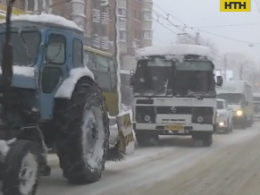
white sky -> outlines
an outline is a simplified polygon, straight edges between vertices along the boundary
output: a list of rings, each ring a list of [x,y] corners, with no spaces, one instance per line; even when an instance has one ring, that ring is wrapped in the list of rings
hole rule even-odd
[[[202,31],[200,31],[201,36],[212,40],[221,53],[230,52],[241,52],[252,58],[258,62],[260,62],[260,13],[257,8],[255,1],[257,1],[260,8],[260,0],[251,0],[251,12],[238,13],[234,12],[226,13],[220,11],[220,0],[153,0],[154,4],[154,19],[156,18],[156,11],[165,17],[167,12],[168,13],[187,24],[188,26],[200,28]],[[178,29],[174,27],[168,22],[161,17],[160,18],[160,22],[171,30],[165,29],[162,25],[155,21],[153,21],[154,35],[154,44],[166,44],[175,41],[176,35],[169,30],[179,33],[183,32],[181,28]],[[201,28],[202,26],[244,24],[246,23],[259,23],[253,25],[235,26],[229,27]],[[216,34],[244,41],[248,43],[239,42],[228,39],[215,36],[202,32],[203,30]],[[172,17],[170,17],[170,21],[179,25],[184,25]],[[257,43],[253,47],[249,47],[249,43]],[[165,12],[161,11],[157,6],[158,4]],[[187,29],[187,33],[192,31]],[[195,30],[191,32],[198,32]]]

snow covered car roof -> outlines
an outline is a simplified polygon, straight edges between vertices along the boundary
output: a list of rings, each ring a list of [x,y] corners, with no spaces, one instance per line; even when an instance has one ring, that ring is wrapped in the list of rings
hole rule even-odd
[[[66,19],[66,18],[59,16],[51,14],[32,15],[26,14],[25,15],[13,16],[12,16],[11,20],[15,22],[15,21],[26,22],[36,23],[39,24],[56,26],[66,28],[70,28],[78,31],[83,32],[83,31],[77,24],[72,21]],[[0,24],[6,23],[5,22],[5,21],[1,21]]]
[[[175,56],[196,55],[205,57],[210,58],[212,58],[212,54],[210,48],[209,48],[205,46],[196,45],[180,44],[172,44],[172,45],[152,46],[139,49],[136,53],[136,58],[139,59],[144,59],[148,57],[149,56],[169,56],[167,57]]]

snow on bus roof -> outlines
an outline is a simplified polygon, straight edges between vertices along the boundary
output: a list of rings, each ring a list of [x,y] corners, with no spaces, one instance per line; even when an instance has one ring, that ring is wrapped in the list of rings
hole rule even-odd
[[[13,15],[11,19],[13,20],[11,21],[25,21],[37,23],[49,24],[53,24],[53,25],[65,27],[74,29],[79,31],[83,31],[77,24],[72,21],[68,20],[65,18],[57,15],[49,14],[34,15],[24,14],[26,15],[21,15],[17,16]],[[4,23],[5,21],[1,22]]]
[[[174,56],[193,55],[197,55],[206,57],[211,58],[212,56],[211,49],[205,46],[196,45],[180,44],[173,44],[171,45],[152,46],[148,47],[142,48],[137,51],[136,57],[139,58],[144,58],[147,56],[157,56],[155,55],[164,56]]]

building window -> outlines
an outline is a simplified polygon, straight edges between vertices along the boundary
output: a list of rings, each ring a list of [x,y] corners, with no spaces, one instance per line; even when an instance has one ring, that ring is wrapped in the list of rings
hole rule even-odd
[[[120,31],[119,34],[119,40],[122,41],[127,41],[127,32],[125,31]]]
[[[138,13],[135,9],[134,11],[134,18],[137,19],[138,19]]]
[[[134,17],[135,19],[140,21],[141,19],[141,13],[136,10],[134,10]]]
[[[149,11],[145,12],[143,14],[143,21],[152,21],[152,13]]]
[[[20,8],[20,9],[25,10],[26,4],[25,0],[20,0],[20,6],[19,4]],[[5,1],[7,0],[2,0]]]
[[[151,40],[153,35],[152,31],[143,31],[143,38],[147,40]]]
[[[7,5],[7,0],[1,0],[0,2],[3,4]]]
[[[126,9],[119,8],[118,11],[118,13],[120,16],[127,17],[127,13]]]
[[[98,9],[102,6],[101,5],[100,1],[96,0],[92,0],[92,6],[93,4],[92,8]]]
[[[138,30],[135,30],[135,39],[138,39],[139,41],[140,37],[140,35],[139,37],[140,33]]]
[[[34,11],[35,7],[35,0],[27,0],[27,6],[25,11]]]

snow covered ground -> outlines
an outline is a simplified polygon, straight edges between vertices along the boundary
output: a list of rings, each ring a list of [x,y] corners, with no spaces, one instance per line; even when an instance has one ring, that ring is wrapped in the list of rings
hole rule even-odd
[[[62,174],[59,168],[53,168],[53,172],[51,177],[43,178],[41,182],[38,195],[54,194],[59,195],[70,195],[74,194],[81,195],[126,195],[130,194],[141,195],[153,194],[153,191],[161,189],[160,193],[164,194],[163,190],[156,184],[165,185],[168,190],[167,195],[193,195],[190,193],[181,193],[181,190],[189,190],[184,187],[177,190],[179,191],[170,190],[170,186],[175,184],[169,181],[177,181],[183,171],[188,176],[187,170],[193,170],[193,167],[197,169],[202,168],[214,159],[217,155],[222,157],[221,161],[217,161],[228,170],[233,171],[233,164],[224,164],[225,160],[229,155],[236,154],[233,161],[242,162],[244,156],[249,155],[258,157],[258,149],[260,146],[259,138],[260,140],[260,123],[256,123],[253,127],[246,130],[237,130],[228,135],[214,135],[214,144],[209,148],[194,148],[192,141],[189,137],[167,137],[163,138],[158,146],[146,148],[137,148],[134,154],[128,157],[125,161],[119,162],[108,162],[102,179],[98,182],[90,185],[76,186],[69,185],[66,180],[62,178]],[[223,178],[218,173],[218,169],[215,169],[216,164],[208,169],[214,173],[218,184]],[[186,177],[186,179],[194,179],[188,182],[193,182],[195,191],[196,182],[202,186],[200,190],[204,188],[200,182],[202,178],[196,181],[197,174],[193,173],[193,178]],[[245,164],[246,167],[240,163],[243,169],[250,168],[250,164]],[[142,187],[145,187],[146,191],[143,194]],[[221,193],[210,193],[213,195],[217,195]],[[226,187],[220,185],[218,189]],[[243,146],[248,148],[242,150]],[[151,186],[157,186],[155,189]],[[185,179],[182,183],[184,186]],[[241,151],[240,155],[237,154]]]

